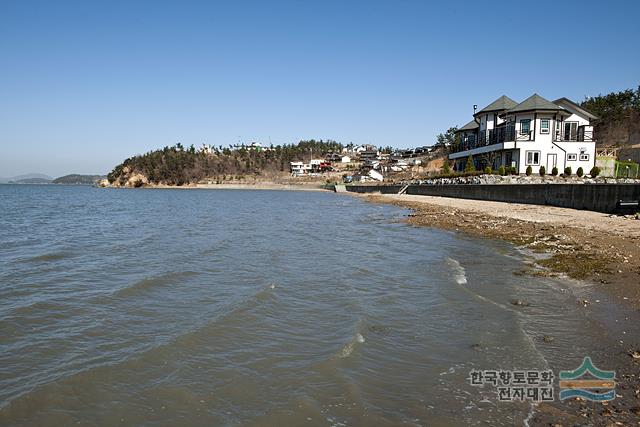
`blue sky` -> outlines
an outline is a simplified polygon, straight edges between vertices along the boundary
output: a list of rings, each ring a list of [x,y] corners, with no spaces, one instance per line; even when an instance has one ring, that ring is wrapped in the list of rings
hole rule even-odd
[[[640,82],[639,25],[640,1],[552,1],[497,3],[487,8],[483,2],[371,1],[231,1],[227,2],[41,1],[0,1],[0,178],[37,171],[54,176],[70,173],[105,173],[126,157],[174,143],[227,145],[238,142],[289,143],[311,138],[402,147],[433,144],[436,134],[453,125],[464,125],[471,117],[473,103],[482,107],[504,93],[519,101],[536,92],[549,99],[565,96],[578,101],[591,95],[637,87]]]

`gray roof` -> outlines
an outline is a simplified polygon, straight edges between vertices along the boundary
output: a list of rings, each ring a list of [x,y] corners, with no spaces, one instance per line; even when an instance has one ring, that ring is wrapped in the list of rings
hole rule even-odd
[[[508,113],[513,113],[529,111],[566,111],[564,108],[545,99],[537,94],[534,94],[519,104],[508,110]]]
[[[479,126],[479,124],[474,120],[471,121],[460,128],[455,132],[460,132],[464,131],[477,129]]]
[[[598,116],[595,115],[587,110],[583,107],[576,103],[565,97],[563,97],[553,101],[555,104],[562,105],[564,104],[566,109],[570,110],[574,110],[591,119],[598,119]]]
[[[499,111],[505,111],[515,107],[518,103],[505,95],[503,95],[490,104],[474,114],[476,116],[482,113],[492,112]]]

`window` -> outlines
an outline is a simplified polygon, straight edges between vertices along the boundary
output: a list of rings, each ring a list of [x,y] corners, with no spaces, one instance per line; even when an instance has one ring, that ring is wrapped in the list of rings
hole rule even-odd
[[[540,164],[540,152],[538,151],[526,151],[526,164],[528,165],[532,165],[536,166]]]
[[[565,122],[564,125],[564,140],[567,141],[576,141],[577,139],[577,133],[578,123],[576,122]]]
[[[540,132],[542,134],[549,134],[550,130],[550,120],[548,119],[541,119],[540,124],[541,125]]]
[[[530,124],[531,120],[529,119],[522,119],[524,120],[520,120],[520,134],[523,135],[528,135],[530,132]]]
[[[576,161],[577,159],[577,154],[573,153],[569,153],[568,155],[567,153],[567,160],[570,161]]]
[[[589,159],[589,154],[587,154],[581,153],[579,158],[581,162],[582,161],[588,161]]]

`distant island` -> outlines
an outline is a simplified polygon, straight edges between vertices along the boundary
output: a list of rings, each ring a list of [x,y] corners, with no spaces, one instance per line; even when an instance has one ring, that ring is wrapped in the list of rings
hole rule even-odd
[[[93,185],[101,180],[106,178],[106,176],[98,175],[93,175],[71,174],[59,177],[55,179],[43,174],[26,174],[24,175],[17,176],[10,178],[0,178],[0,183],[9,184],[29,184],[33,185],[38,184],[52,184],[75,185]]]
[[[40,178],[24,178],[22,179],[14,180],[10,180],[6,183],[13,184],[49,184],[52,182],[50,179]]]
[[[26,184],[39,184],[48,183],[54,179],[50,176],[38,173],[31,173],[5,178],[0,178],[0,182],[5,184],[9,183]]]
[[[106,176],[96,175],[69,174],[64,176],[59,177],[51,181],[52,184],[79,185],[93,185],[99,181],[106,178]]]

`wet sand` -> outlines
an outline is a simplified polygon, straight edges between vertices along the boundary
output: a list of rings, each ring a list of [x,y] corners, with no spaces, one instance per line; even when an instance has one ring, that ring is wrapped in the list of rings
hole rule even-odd
[[[619,313],[603,321],[618,345],[599,350],[612,366],[617,366],[617,398],[608,404],[597,404],[578,400],[541,405],[531,425],[570,425],[586,423],[590,425],[638,425],[640,417],[640,331],[634,327],[630,330],[620,326],[624,319],[613,318],[626,312],[637,315],[640,310],[640,219],[557,207],[425,196],[401,195],[362,195],[366,199],[375,203],[387,203],[411,209],[408,221],[411,225],[432,227],[464,233],[480,237],[506,240],[520,247],[530,258],[530,267],[517,274],[539,276],[555,276],[587,282],[593,297],[577,300],[575,306],[566,309],[584,310],[595,316],[606,317],[604,303],[611,303],[621,308]],[[593,295],[605,295],[602,301]],[[600,346],[594,341],[594,349]]]

